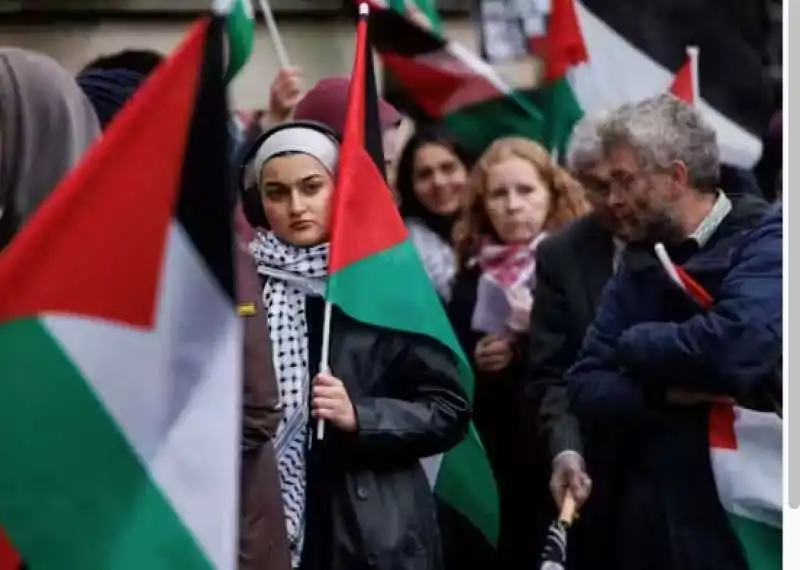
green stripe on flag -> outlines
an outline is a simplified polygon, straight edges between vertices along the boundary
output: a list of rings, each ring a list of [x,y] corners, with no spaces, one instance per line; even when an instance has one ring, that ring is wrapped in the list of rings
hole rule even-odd
[[[436,0],[389,0],[389,7],[393,10],[405,15],[409,8],[417,10],[423,14],[431,24],[431,29],[437,33],[442,33],[442,20],[436,8]]]
[[[406,239],[398,245],[378,252],[342,268],[330,275],[327,290],[328,298],[352,319],[389,329],[424,335],[441,343],[451,351],[456,359],[463,387],[472,400],[474,389],[474,378],[468,361],[455,335],[440,301],[410,240]],[[471,427],[467,437],[463,442],[444,455],[434,488],[437,495],[454,509],[459,512],[492,543],[496,544],[499,528],[499,505],[495,480],[485,452],[475,429]]]
[[[497,97],[488,99],[478,103],[462,107],[443,118],[443,124],[470,150],[476,154],[480,154],[487,149],[492,142],[501,137],[517,136],[537,141],[545,140],[547,126],[544,115],[540,114],[535,104],[529,99],[529,95],[523,92],[513,91],[509,93],[498,93]]]
[[[254,15],[251,0],[214,0],[213,8],[216,13],[226,16],[227,54],[228,58],[224,81],[229,82],[245,64],[249,58],[253,47],[255,32]]]
[[[39,320],[31,318],[4,324],[0,329],[0,434],[0,465],[0,523],[29,567],[39,570],[88,569],[119,570],[213,570],[213,566],[138,458],[134,450],[86,380]],[[124,366],[124,355],[120,355],[120,366]]]
[[[781,529],[744,517],[729,514],[728,519],[743,548],[750,570],[779,570],[783,567],[782,562],[782,551],[783,533]]]

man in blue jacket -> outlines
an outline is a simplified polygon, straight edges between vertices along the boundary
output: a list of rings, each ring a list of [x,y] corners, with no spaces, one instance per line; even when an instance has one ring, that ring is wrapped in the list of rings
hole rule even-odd
[[[708,430],[709,402],[717,398],[734,398],[740,402],[754,401],[770,387],[782,355],[782,210],[752,195],[730,197],[717,188],[720,165],[716,134],[695,109],[667,94],[619,109],[602,127],[603,152],[610,165],[609,203],[630,238],[618,270],[607,286],[577,362],[566,375],[571,409],[586,430],[610,431],[623,440],[623,457],[608,459],[624,463],[626,482],[616,528],[617,570],[747,570],[743,554],[718,500],[709,459]],[[714,299],[712,306],[704,310],[671,281],[654,252],[654,244],[663,242],[672,260],[694,278]]]

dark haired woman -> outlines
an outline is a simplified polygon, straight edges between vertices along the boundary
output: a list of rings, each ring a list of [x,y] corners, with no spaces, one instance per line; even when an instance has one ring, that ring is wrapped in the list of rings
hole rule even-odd
[[[329,373],[319,370],[328,251],[330,202],[340,145],[325,126],[296,121],[274,129],[263,137],[253,159],[254,186],[246,190],[248,203],[260,205],[265,220],[255,225],[270,230],[257,234],[251,248],[264,282],[263,296],[284,415],[277,431],[275,443],[293,569],[307,570],[396,569],[442,570],[441,551],[433,494],[419,459],[449,450],[465,436],[470,416],[469,404],[460,384],[455,363],[441,346],[421,336],[381,329],[354,320],[334,308],[332,316]],[[313,439],[313,424],[320,419],[326,422],[324,440]]]
[[[435,127],[425,126],[410,137],[405,146],[398,163],[395,186],[400,199],[400,211],[409,230],[410,236],[422,260],[427,273],[440,296],[445,302],[449,301],[456,268],[455,257],[451,241],[452,227],[459,209],[472,161],[469,156],[449,134]]]

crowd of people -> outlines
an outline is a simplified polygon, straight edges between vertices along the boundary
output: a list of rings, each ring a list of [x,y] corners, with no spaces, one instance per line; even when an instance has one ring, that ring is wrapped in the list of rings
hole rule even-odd
[[[465,393],[454,361],[433,341],[364,325],[335,310],[330,370],[319,370],[324,281],[327,269],[328,205],[334,186],[349,85],[346,77],[329,77],[304,93],[299,69],[284,69],[272,84],[266,108],[245,130],[231,117],[231,178],[239,198],[236,214],[238,301],[257,307],[255,315],[243,317],[245,329],[239,568],[251,570],[453,570],[485,564],[505,570],[538,568],[548,527],[568,495],[576,502],[581,516],[570,533],[569,567],[578,570],[748,570],[741,549],[724,517],[709,466],[707,431],[709,405],[726,398],[763,410],[780,397],[782,350],[782,216],[779,164],[761,165],[755,173],[721,164],[716,136],[698,110],[666,94],[585,118],[576,126],[562,166],[538,142],[515,137],[499,138],[480,156],[472,156],[440,125],[418,125],[406,142],[399,139],[402,115],[384,100],[379,103],[385,158],[401,216],[476,375],[474,395]],[[0,232],[4,246],[163,59],[157,53],[128,51],[92,61],[74,78],[46,55],[4,47],[0,52]],[[498,484],[501,523],[497,547],[488,555],[464,540],[435,502],[419,460],[453,448],[464,436],[473,420]],[[653,249],[658,243],[703,286],[715,301],[701,309],[671,282]],[[326,438],[309,446],[317,419],[326,420]]]

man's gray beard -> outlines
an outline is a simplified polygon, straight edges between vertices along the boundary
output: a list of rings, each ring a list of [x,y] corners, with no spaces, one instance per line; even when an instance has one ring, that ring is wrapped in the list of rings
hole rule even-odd
[[[654,242],[661,242],[665,244],[677,244],[689,237],[684,235],[676,216],[672,212],[666,211],[661,211],[650,219],[646,225],[646,234],[648,239]]]

